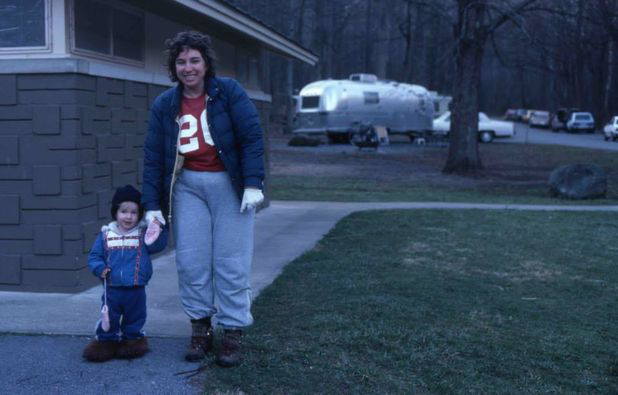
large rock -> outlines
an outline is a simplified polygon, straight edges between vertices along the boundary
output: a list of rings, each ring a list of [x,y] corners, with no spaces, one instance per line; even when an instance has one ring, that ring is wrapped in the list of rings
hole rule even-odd
[[[588,199],[601,198],[606,196],[607,188],[607,178],[602,168],[593,164],[574,164],[570,165],[564,165],[557,168],[552,171],[549,178],[550,196],[571,199]]]

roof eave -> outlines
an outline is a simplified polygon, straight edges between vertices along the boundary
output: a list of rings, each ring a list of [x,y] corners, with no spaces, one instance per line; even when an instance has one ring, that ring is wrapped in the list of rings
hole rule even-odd
[[[280,34],[253,20],[233,9],[215,0],[174,0],[175,2],[216,20],[230,27],[259,41],[270,49],[314,66],[318,61],[318,57],[314,54]]]

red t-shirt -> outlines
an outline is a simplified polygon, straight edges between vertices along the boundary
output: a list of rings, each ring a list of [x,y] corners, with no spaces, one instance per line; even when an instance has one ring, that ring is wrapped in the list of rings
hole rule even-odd
[[[179,135],[178,150],[180,154],[184,155],[184,162],[183,167],[190,170],[215,172],[224,171],[224,167],[219,157],[212,138],[209,131],[206,115],[206,107],[205,94],[197,98],[189,98],[183,97],[181,101],[181,108],[178,117],[179,129],[180,127]]]

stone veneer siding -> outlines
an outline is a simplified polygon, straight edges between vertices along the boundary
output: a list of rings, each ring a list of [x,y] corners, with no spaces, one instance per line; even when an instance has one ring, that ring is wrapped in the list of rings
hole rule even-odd
[[[115,188],[131,183],[141,189],[143,164],[143,143],[147,129],[148,110],[155,97],[168,87],[74,73],[0,75],[0,291],[79,292],[97,283],[88,269],[87,254],[101,226],[110,221],[110,202]],[[264,122],[270,103],[256,102]],[[268,124],[262,123],[266,132]]]

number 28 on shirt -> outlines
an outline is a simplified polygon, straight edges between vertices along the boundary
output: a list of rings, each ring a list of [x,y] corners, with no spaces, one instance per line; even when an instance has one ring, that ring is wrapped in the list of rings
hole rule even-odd
[[[206,119],[206,110],[203,110],[200,115],[199,121],[193,114],[184,114],[177,120],[180,128],[179,141],[179,145],[178,149],[181,154],[185,154],[197,151],[200,147],[200,142],[198,136],[200,130],[202,133],[203,141],[210,146],[214,146],[214,142],[211,136]]]

